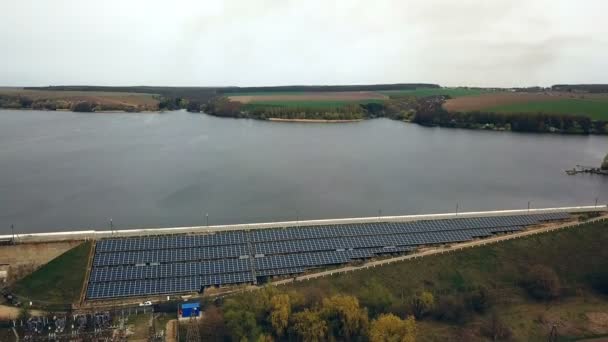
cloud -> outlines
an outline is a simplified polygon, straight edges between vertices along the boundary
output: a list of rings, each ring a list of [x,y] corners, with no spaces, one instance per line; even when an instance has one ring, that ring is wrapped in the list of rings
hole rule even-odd
[[[280,0],[249,0],[165,1],[73,0],[38,2],[3,0],[0,4],[0,39],[2,43],[0,82],[4,85],[87,84],[122,85],[144,84],[155,85],[253,85],[409,82],[434,82],[447,85],[503,86],[537,84],[546,85],[558,80],[562,82],[606,82],[608,72],[603,58],[608,52],[605,36],[608,28],[601,15],[608,10],[608,3],[600,0],[585,0],[574,3],[566,0],[487,0],[405,0],[401,1],[321,0],[298,1]]]

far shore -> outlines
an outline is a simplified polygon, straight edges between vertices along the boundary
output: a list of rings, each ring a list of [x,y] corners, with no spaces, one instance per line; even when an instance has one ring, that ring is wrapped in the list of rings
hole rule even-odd
[[[294,119],[274,118],[270,118],[266,119],[269,121],[284,122],[294,122],[315,123],[343,123],[358,122],[363,121],[363,119],[345,120],[335,120],[313,119]]]

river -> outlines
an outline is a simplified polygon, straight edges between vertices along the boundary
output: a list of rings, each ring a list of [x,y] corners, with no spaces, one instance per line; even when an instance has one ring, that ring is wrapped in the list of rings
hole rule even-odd
[[[400,214],[454,212],[458,203],[459,211],[524,208],[530,200],[532,207],[543,207],[593,204],[596,198],[605,203],[608,199],[608,178],[595,175],[567,176],[563,171],[578,164],[599,165],[608,150],[608,138],[599,136],[573,136],[526,134],[425,127],[384,119],[338,124],[287,123],[221,118],[183,111],[162,113],[82,113],[2,110],[0,114],[0,232],[9,233],[11,223],[19,233],[89,229],[109,229],[110,218],[116,229],[147,227],[203,225],[216,224],[370,216]]]

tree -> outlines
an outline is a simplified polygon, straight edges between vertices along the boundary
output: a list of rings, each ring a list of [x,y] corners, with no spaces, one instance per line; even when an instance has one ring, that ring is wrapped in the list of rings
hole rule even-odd
[[[289,322],[289,317],[291,313],[291,306],[290,299],[289,295],[285,294],[280,294],[272,297],[270,302],[271,306],[271,310],[270,317],[271,324],[277,336],[282,336],[288,326]]]
[[[372,317],[384,312],[393,304],[394,298],[391,292],[375,278],[370,279],[362,289],[359,297],[361,300],[361,304],[369,310]]]
[[[601,169],[604,170],[608,170],[608,154],[607,154],[603,161],[602,166],[601,164]]]
[[[226,311],[224,316],[225,318],[226,324],[234,338],[235,341],[249,341],[260,335],[260,329],[256,321],[255,313],[245,310],[231,309]]]
[[[360,308],[357,298],[345,295],[337,295],[323,300],[323,316],[329,321],[336,336],[339,336],[347,338],[355,336],[361,336],[366,334],[369,325],[367,310]]]
[[[536,265],[531,267],[524,282],[526,288],[531,296],[537,299],[546,300],[554,299],[559,297],[561,289],[560,281],[558,276],[553,269],[542,265]]]
[[[227,333],[224,321],[224,317],[222,312],[219,308],[215,306],[210,306],[204,313],[201,323],[202,334],[201,335],[202,339],[206,341],[222,341],[226,338]]]
[[[292,329],[295,334],[305,342],[317,342],[326,340],[328,329],[327,323],[322,319],[319,312],[315,311],[310,311],[308,308],[303,311],[297,313],[292,316]]]
[[[411,301],[412,309],[414,314],[417,319],[421,318],[432,310],[435,302],[434,297],[432,293],[427,291],[422,291],[422,292],[413,297]]]
[[[371,323],[369,337],[371,342],[414,342],[416,338],[416,322],[414,316],[409,316],[405,321],[392,314],[383,314]]]

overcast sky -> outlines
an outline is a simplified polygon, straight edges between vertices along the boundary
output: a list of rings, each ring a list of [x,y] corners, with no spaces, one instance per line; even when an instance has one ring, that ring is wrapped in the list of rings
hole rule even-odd
[[[114,85],[183,85],[192,86],[389,83],[404,82],[427,82],[445,85],[501,86],[550,85],[556,83],[608,83],[608,0],[368,0],[362,1],[300,0],[205,0],[187,1],[73,0],[0,0],[0,85],[11,86],[77,84]]]

